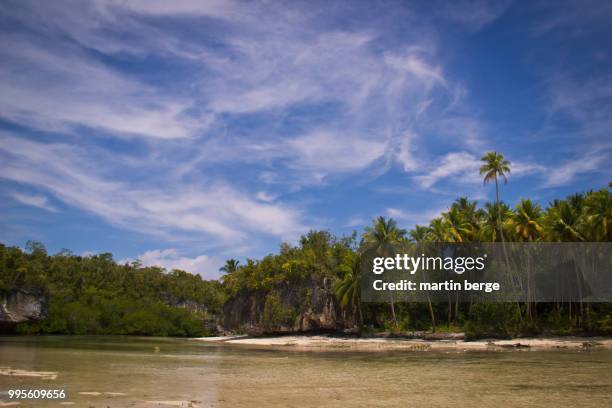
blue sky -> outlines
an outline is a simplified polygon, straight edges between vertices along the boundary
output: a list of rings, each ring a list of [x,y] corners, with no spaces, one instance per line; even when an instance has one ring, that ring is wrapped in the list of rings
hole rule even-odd
[[[501,196],[513,206],[520,197],[532,197],[542,204],[574,192],[600,188],[611,180],[612,136],[612,5],[608,2],[417,1],[413,2],[123,1],[0,2],[0,212],[0,243],[23,246],[28,239],[43,241],[52,253],[67,247],[78,254],[112,252],[118,261],[139,258],[145,263],[181,268],[213,278],[225,258],[261,257],[310,229],[328,229],[338,235],[361,229],[377,215],[393,216],[405,228],[426,222],[463,194],[483,202],[494,197],[492,186],[483,187],[478,171],[479,157],[488,150],[502,151],[512,163],[512,175]]]

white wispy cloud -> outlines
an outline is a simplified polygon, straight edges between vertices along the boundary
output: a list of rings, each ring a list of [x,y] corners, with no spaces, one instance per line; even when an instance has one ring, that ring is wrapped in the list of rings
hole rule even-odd
[[[275,201],[277,197],[276,196],[264,191],[258,191],[255,197],[259,200],[265,202],[270,203]]]
[[[142,232],[166,232],[178,229],[186,232],[203,233],[230,242],[246,239],[247,232],[268,234],[283,238],[293,238],[305,229],[301,224],[301,215],[299,211],[280,204],[263,203],[223,182],[201,183],[197,185],[175,184],[164,189],[157,189],[152,186],[142,186],[130,180],[105,180],[102,175],[109,170],[103,165],[91,165],[98,162],[101,152],[81,149],[69,145],[42,143],[24,140],[3,134],[1,138],[0,151],[4,152],[4,159],[0,165],[0,177],[13,181],[33,185],[54,195],[68,205],[80,208],[95,214],[114,224]]]
[[[386,215],[400,221],[402,225],[407,225],[410,229],[416,225],[428,225],[431,220],[440,216],[442,212],[447,208],[443,207],[418,211],[414,211],[390,207],[385,210]]]
[[[20,203],[30,206],[36,207],[51,212],[58,212],[57,208],[49,203],[48,197],[37,195],[24,194],[17,192],[13,192],[10,196]]]
[[[357,227],[361,228],[367,225],[368,221],[366,218],[359,216],[353,216],[348,219],[344,225],[344,226],[353,228]]]
[[[141,136],[166,139],[190,137],[196,126],[194,119],[184,113],[190,106],[190,101],[176,96],[162,95],[150,86],[128,78],[86,56],[83,52],[70,45],[61,45],[51,49],[45,44],[38,44],[20,37],[3,36],[0,42],[0,55],[13,64],[27,69],[0,69],[0,110],[4,119],[26,123],[30,126],[46,131],[53,130],[71,133],[79,126],[105,130],[117,136]]]
[[[497,19],[505,13],[512,3],[512,0],[500,0],[496,1],[480,0],[455,1],[449,0],[437,0],[425,3],[431,6],[435,14],[438,18],[445,19],[458,24],[469,30],[478,30]]]
[[[597,153],[589,153],[585,155],[579,155],[576,159],[560,164],[545,165],[532,161],[516,161],[512,160],[510,165],[511,171],[507,176],[512,180],[517,180],[528,176],[544,187],[552,187],[569,184],[580,174],[603,170],[602,166],[611,156],[605,150]],[[482,164],[481,160],[473,154],[466,152],[452,152],[445,155],[439,162],[429,166],[424,166],[426,171],[421,174],[416,174],[413,178],[423,189],[432,189],[436,183],[443,181],[455,184],[481,185],[483,181],[482,177],[479,173],[479,169]],[[475,198],[479,197],[476,191],[470,194]]]
[[[434,163],[431,167],[430,171],[424,174],[413,177],[421,187],[427,189],[431,187],[440,180],[451,180],[457,182],[476,182],[481,180],[478,172],[479,168],[482,164],[478,158],[467,152],[452,152],[447,154],[441,159],[439,163]]]
[[[293,139],[289,143],[289,151],[295,152],[297,161],[295,165],[308,169],[325,172],[336,172],[356,170],[365,168],[382,156],[385,150],[385,143],[375,139],[361,138],[340,133],[332,133],[319,131]]]
[[[608,24],[612,19],[612,6],[609,2],[596,0],[586,0],[578,2],[571,0],[560,0],[552,3],[546,2],[539,2],[538,7],[542,10],[541,15],[530,27],[533,33],[537,35],[546,35],[557,30],[561,30],[568,35],[573,36],[584,35],[588,28],[595,26],[599,23]]]
[[[325,8],[316,11],[297,4],[275,7],[264,2],[245,3],[226,1],[203,2],[183,1],[171,4],[154,1],[98,1],[93,3],[76,3],[71,7],[54,7],[24,2],[20,12],[5,13],[30,29],[33,33],[4,38],[3,54],[16,66],[28,66],[30,70],[3,70],[0,103],[5,118],[47,130],[74,132],[78,126],[104,130],[117,137],[140,136],[161,139],[198,138],[194,143],[184,142],[184,150],[199,154],[200,159],[182,163],[184,174],[205,163],[233,160],[277,160],[292,164],[298,180],[318,180],[328,174],[364,168],[383,153],[385,143],[405,132],[405,117],[419,118],[425,109],[431,112],[436,100],[448,105],[457,93],[455,84],[449,83],[435,56],[435,45],[422,35],[415,22],[414,34],[404,34],[406,45],[381,52],[375,44],[385,27],[374,25],[358,30],[344,30],[325,26]],[[326,127],[314,122],[296,138],[280,130],[254,129],[246,136],[231,135],[231,141],[218,142],[216,135],[206,132],[221,125],[220,116],[258,113],[267,115],[296,106],[327,103],[339,112],[325,119]],[[110,55],[152,55],[163,58],[168,55],[200,73],[189,84],[177,79],[171,88],[150,81],[144,82],[110,67],[82,47]],[[188,38],[169,26],[163,29],[142,18],[148,15],[178,18],[197,16],[225,21],[224,31],[212,27],[206,38],[196,35]],[[343,148],[353,159],[330,160],[332,153],[306,145],[311,141],[323,143],[337,153]],[[34,32],[55,39],[51,47]],[[313,177],[305,177],[303,171],[312,173]]]
[[[577,177],[582,174],[605,169],[605,163],[610,163],[612,156],[609,152],[593,152],[578,158],[547,169],[544,174],[545,178],[544,187],[553,187],[570,184]]]
[[[172,248],[166,249],[157,249],[147,251],[137,256],[133,259],[125,259],[118,262],[123,263],[130,263],[138,259],[144,266],[156,266],[164,268],[169,271],[176,269],[200,275],[205,279],[218,279],[220,276],[219,268],[222,266],[224,261],[218,257],[213,257],[204,254],[193,257],[182,256],[179,250]]]

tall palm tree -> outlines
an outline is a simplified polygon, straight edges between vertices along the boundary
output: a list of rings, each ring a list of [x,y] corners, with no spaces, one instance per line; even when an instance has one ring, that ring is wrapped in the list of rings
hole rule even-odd
[[[406,230],[398,228],[396,221],[392,218],[386,219],[382,216],[380,216],[374,220],[372,226],[366,227],[363,236],[363,245],[371,246],[375,249],[376,253],[384,257],[391,256],[391,248],[393,245],[405,242],[406,238]],[[390,303],[394,324],[397,328],[397,321],[393,297]]]
[[[361,305],[361,284],[361,260],[359,255],[352,252],[350,252],[339,266],[339,269],[343,277],[341,281],[337,282],[334,288],[334,292],[342,307],[350,306],[353,310],[357,310],[359,318],[359,322],[360,328],[363,324],[363,317]]]
[[[518,241],[532,242],[540,237],[543,230],[541,223],[542,213],[540,206],[528,199],[524,199],[517,205],[510,221],[515,237]],[[534,283],[531,271],[531,257],[528,252],[526,258],[527,264],[525,269],[527,276],[527,294],[528,300],[526,304],[526,313],[529,318],[533,318],[534,314],[537,309],[533,301],[533,293]]]
[[[499,206],[500,200],[499,197],[499,187],[498,178],[502,178],[506,184],[507,182],[507,176],[510,172],[510,162],[504,159],[503,154],[495,152],[487,152],[480,160],[485,163],[480,168],[480,174],[484,176],[484,185],[494,180],[495,184],[496,196],[496,204]],[[498,226],[503,243],[503,234],[501,222],[501,212],[498,218]]]
[[[503,178],[505,184],[507,181],[507,176],[510,172],[510,162],[504,159],[503,154],[495,152],[487,152],[481,159],[484,163],[480,168],[480,174],[485,175],[484,182],[486,184],[492,181],[495,181],[496,191],[496,203],[499,203],[499,193],[498,178]]]

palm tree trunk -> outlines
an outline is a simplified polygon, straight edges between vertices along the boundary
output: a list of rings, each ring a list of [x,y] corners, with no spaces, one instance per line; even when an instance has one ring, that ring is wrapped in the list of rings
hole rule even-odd
[[[394,327],[397,328],[398,324],[397,325],[397,320],[395,310],[393,298],[391,298],[390,305],[392,314],[393,324],[394,322]]]
[[[527,254],[527,296],[526,313],[529,320],[533,321],[532,308],[532,302],[531,279],[531,268],[530,255],[528,251]]]
[[[496,195],[496,204],[499,205],[499,193],[498,182],[497,175],[495,175],[495,179]]]
[[[498,217],[497,221],[498,225],[498,229],[500,234],[500,238],[502,245],[502,249],[505,259],[506,265],[510,270],[510,265],[508,257],[507,250],[505,243],[505,240],[502,227],[501,212],[500,202],[499,197],[499,188],[497,174],[495,174],[496,201],[496,204],[498,213]],[[522,323],[523,319],[519,302],[516,302],[519,312],[519,318]]]
[[[427,294],[428,306],[429,308],[432,325],[432,332],[436,333],[436,323],[435,316],[432,305],[431,300],[428,293]]]
[[[450,329],[452,318],[452,305],[453,305],[450,293],[448,294],[447,295],[448,310],[447,323],[447,327],[449,327]]]
[[[498,214],[498,219],[497,219],[499,234],[500,232],[500,238],[503,245],[504,242],[504,237],[502,227],[501,212],[499,196],[499,191],[498,180],[497,175],[495,175],[495,179],[496,199],[496,203]]]
[[[364,323],[363,314],[362,310],[361,301],[359,301],[357,305],[358,309],[359,319],[360,320],[359,325],[360,329],[362,328]]]
[[[453,321],[456,326],[457,322],[457,321],[459,313],[459,295],[457,291],[455,299],[455,313]]]

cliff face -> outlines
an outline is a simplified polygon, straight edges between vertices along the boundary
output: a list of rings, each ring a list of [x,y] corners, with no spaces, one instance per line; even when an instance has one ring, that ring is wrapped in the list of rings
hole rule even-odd
[[[223,309],[222,324],[224,330],[228,331],[252,334],[281,334],[315,332],[327,332],[338,331],[355,326],[351,316],[346,316],[340,309],[332,292],[328,278],[321,282],[310,280],[298,285],[285,284],[268,291],[256,291],[240,293],[226,302]]]
[[[19,323],[44,319],[47,314],[47,299],[42,290],[33,288],[19,288],[0,295],[0,324],[8,326]]]

